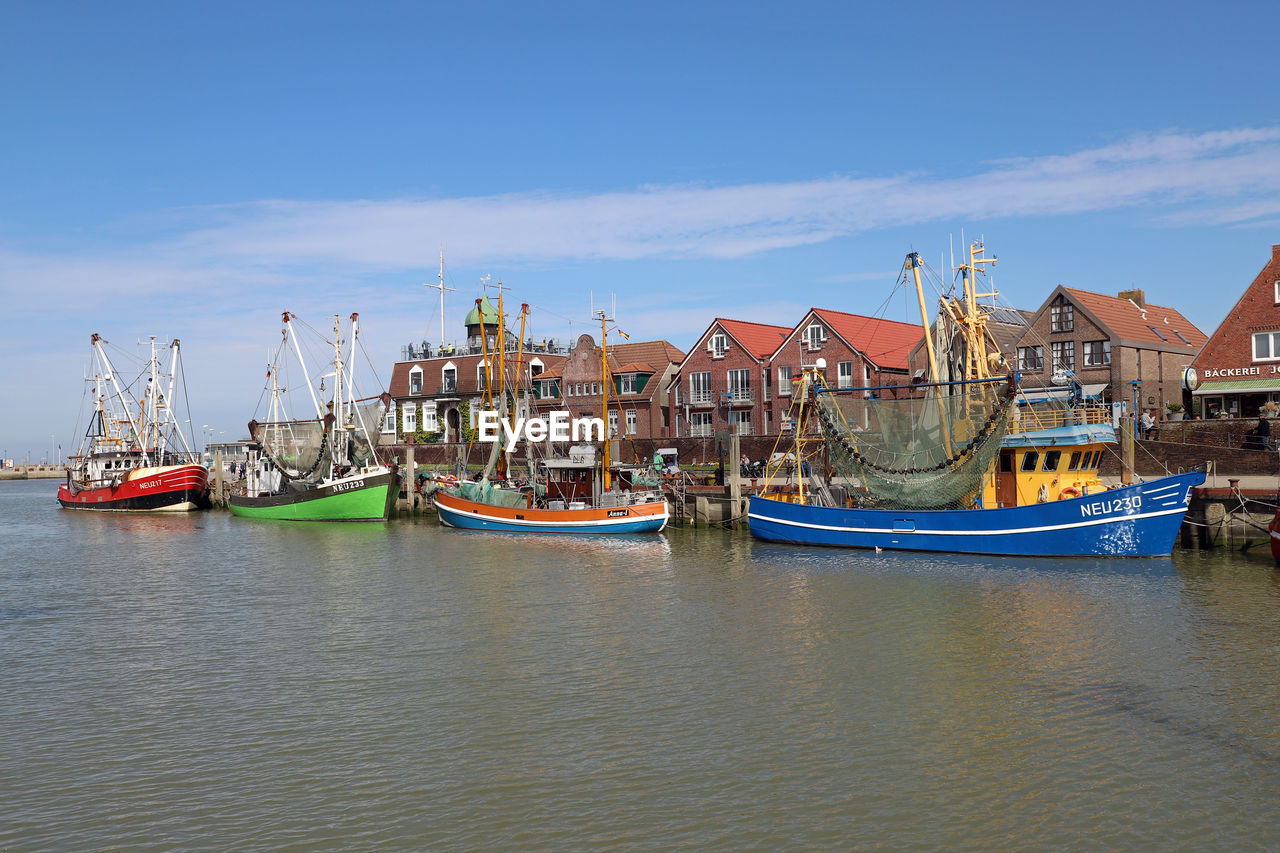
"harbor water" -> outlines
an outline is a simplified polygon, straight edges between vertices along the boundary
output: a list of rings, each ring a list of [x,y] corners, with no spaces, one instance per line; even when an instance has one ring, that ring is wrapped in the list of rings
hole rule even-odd
[[[648,538],[523,537],[439,529],[433,517],[380,524],[293,524],[241,520],[220,512],[170,516],[92,514],[57,509],[54,482],[0,483],[0,850],[845,849],[1280,849],[1280,576],[1269,556],[1181,550],[1168,559],[1070,561],[852,552],[762,544],[741,532],[674,530]]]

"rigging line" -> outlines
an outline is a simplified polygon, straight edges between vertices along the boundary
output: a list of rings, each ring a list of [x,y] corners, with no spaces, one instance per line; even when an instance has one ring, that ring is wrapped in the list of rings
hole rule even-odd
[[[185,411],[187,418],[189,437],[191,450],[189,451],[192,461],[195,461],[195,449],[196,443],[194,437],[194,427],[192,423],[191,410],[189,402],[189,393],[185,377],[185,361],[179,352],[178,363],[178,367],[181,378]],[[175,417],[175,425],[181,435],[181,427],[177,425]]]

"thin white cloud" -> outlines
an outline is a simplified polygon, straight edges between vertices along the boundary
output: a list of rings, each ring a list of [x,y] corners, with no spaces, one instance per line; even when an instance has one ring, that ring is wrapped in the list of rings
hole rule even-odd
[[[1148,134],[1108,146],[1070,154],[1002,161],[982,172],[959,179],[916,174],[885,178],[832,177],[803,182],[750,184],[730,187],[673,186],[594,194],[532,193],[449,199],[413,199],[312,202],[268,201],[216,209],[216,224],[194,229],[166,248],[172,255],[216,260],[225,263],[281,266],[325,262],[351,269],[389,269],[430,266],[442,238],[456,262],[483,261],[533,262],[647,258],[730,258],[808,244],[878,228],[956,219],[978,220],[1014,216],[1074,214],[1147,204],[1174,205],[1246,198],[1250,204],[1271,203],[1280,192],[1280,129],[1264,128],[1193,134]]]

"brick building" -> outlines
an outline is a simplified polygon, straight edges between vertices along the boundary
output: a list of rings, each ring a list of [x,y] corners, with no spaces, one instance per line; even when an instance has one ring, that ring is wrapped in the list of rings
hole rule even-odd
[[[680,364],[668,398],[676,436],[707,436],[733,428],[740,434],[752,434],[770,431],[768,403],[773,393],[770,358],[791,332],[792,327],[716,318],[699,338]]]
[[[906,386],[910,384],[909,355],[913,345],[922,340],[922,325],[874,318],[826,309],[811,308],[770,357],[770,365],[777,382],[777,392],[770,411],[766,416],[766,423],[780,426],[785,422],[791,402],[792,379],[799,377],[803,365],[813,365],[819,357],[826,360],[825,377],[830,387],[842,390],[888,386]],[[896,396],[908,393],[896,391],[869,392]]]
[[[1161,413],[1168,402],[1182,402],[1182,373],[1207,340],[1205,334],[1175,309],[1148,303],[1143,290],[1130,290],[1111,296],[1058,285],[1030,320],[1027,330],[1017,341],[1014,365],[1023,375],[1024,385],[1051,384],[1055,372],[1072,372],[1081,385],[1092,387],[1101,400],[1127,403],[1127,409],[1155,409]]]
[[[487,363],[495,376],[500,360],[507,375],[505,387],[512,388],[520,372],[529,380],[548,370],[559,368],[567,358],[564,349],[544,342],[527,341],[523,349],[524,371],[518,368],[520,343],[510,331],[506,332],[499,352],[497,308],[486,297],[466,316],[467,342],[463,345],[441,345],[435,357],[401,360],[394,365],[389,390],[394,402],[382,427],[383,443],[395,444],[463,441],[462,427],[473,428],[482,403]],[[500,387],[495,377],[494,388]]]
[[[1270,259],[1240,297],[1191,364],[1200,383],[1194,390],[1194,396],[1206,417],[1223,411],[1238,417],[1256,417],[1266,402],[1280,402],[1280,245],[1272,245]]]
[[[667,390],[685,354],[667,341],[649,341],[608,344],[608,363],[612,384],[609,400],[608,428],[611,436],[645,439],[669,436],[671,420]],[[590,334],[582,334],[561,364],[540,374],[534,381],[534,409],[543,415],[553,410],[568,410],[572,417],[600,417],[602,408],[601,349]]]
[[[677,436],[707,436],[724,431],[741,435],[770,434],[784,429],[792,400],[793,380],[799,378],[802,367],[825,358],[827,382],[834,388],[849,389],[908,384],[908,352],[923,333],[920,326],[813,307],[796,326],[788,327],[717,318],[698,340],[681,365],[671,393]]]

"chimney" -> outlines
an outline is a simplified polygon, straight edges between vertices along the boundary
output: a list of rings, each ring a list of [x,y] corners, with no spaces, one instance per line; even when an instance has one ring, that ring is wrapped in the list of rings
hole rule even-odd
[[[1141,309],[1145,310],[1146,306],[1145,301],[1145,291],[1142,289],[1132,289],[1118,292],[1118,297],[1122,299],[1128,299],[1132,301]]]

